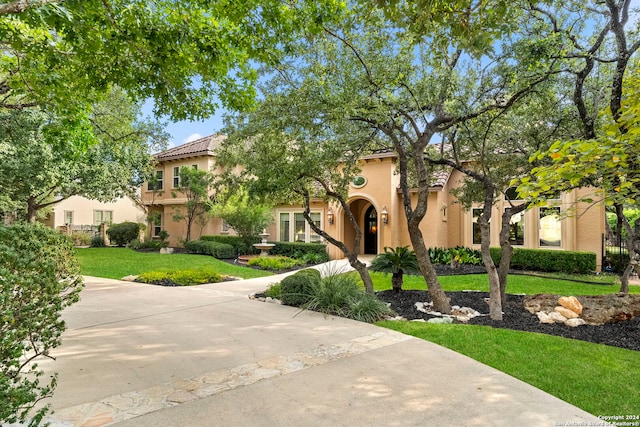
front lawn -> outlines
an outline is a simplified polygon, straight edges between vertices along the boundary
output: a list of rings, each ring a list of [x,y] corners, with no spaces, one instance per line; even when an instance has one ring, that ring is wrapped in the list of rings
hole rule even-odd
[[[529,295],[541,293],[547,293],[569,295],[598,295],[618,292],[620,284],[614,283],[615,278],[611,277],[609,285],[588,284],[553,278],[512,274],[508,276],[507,294],[525,294]],[[475,290],[485,292],[489,291],[488,279],[486,274],[471,274],[473,275],[440,276],[439,281],[445,291]],[[374,285],[374,290],[379,291],[391,289],[391,276],[387,274],[370,272]],[[405,275],[403,289],[410,290],[426,290],[426,284],[422,276],[413,276]],[[640,293],[640,286],[630,286],[630,293]],[[584,275],[579,277],[584,280]]]
[[[640,400],[640,376],[638,368],[639,352],[597,344],[547,335],[470,325],[439,325],[402,321],[383,321],[375,324],[436,343],[497,369],[545,391],[594,415],[640,415],[638,404]]]
[[[78,248],[76,252],[81,268],[81,274],[90,276],[119,279],[129,275],[136,275],[151,271],[163,271],[182,270],[206,268],[215,270],[218,274],[241,277],[245,279],[272,275],[272,273],[227,263],[205,255],[144,253],[125,248]]]

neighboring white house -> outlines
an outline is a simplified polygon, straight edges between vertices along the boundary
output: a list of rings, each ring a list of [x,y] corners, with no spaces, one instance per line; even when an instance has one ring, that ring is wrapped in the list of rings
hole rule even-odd
[[[106,222],[115,223],[120,223],[126,221],[144,223],[146,219],[144,211],[139,207],[128,197],[122,198],[115,201],[106,203],[77,196],[73,196],[54,205],[53,209],[44,223],[55,229],[71,224],[72,229],[88,229],[95,226],[96,227]]]

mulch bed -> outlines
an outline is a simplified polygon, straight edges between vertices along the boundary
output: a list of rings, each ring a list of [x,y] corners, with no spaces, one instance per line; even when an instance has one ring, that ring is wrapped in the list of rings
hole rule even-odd
[[[488,292],[472,292],[445,292],[451,301],[451,306],[455,305],[473,308],[479,312],[487,315],[474,318],[467,323],[471,324],[491,326],[491,327],[541,333],[586,341],[640,351],[640,316],[624,322],[606,324],[597,326],[591,325],[584,325],[573,328],[562,324],[541,324],[536,315],[532,314],[525,310],[523,305],[524,295],[507,295],[507,305],[503,308],[503,321],[493,321],[488,316],[489,308],[485,298],[489,297]],[[420,319],[428,319],[436,317],[419,311],[414,306],[415,302],[431,302],[427,291],[404,290],[396,294],[390,290],[376,293],[379,299],[388,303],[397,314],[409,320]]]

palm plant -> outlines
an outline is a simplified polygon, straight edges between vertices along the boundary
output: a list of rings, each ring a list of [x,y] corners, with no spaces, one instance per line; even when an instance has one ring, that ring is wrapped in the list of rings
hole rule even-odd
[[[372,262],[371,269],[375,271],[392,274],[391,282],[393,291],[398,292],[402,289],[404,273],[420,273],[419,266],[415,252],[410,250],[408,246],[394,248],[385,247],[385,253],[376,256]]]

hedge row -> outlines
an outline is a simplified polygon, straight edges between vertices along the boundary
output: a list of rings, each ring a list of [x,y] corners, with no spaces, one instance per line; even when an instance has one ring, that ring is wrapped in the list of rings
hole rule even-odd
[[[269,252],[270,255],[280,255],[300,259],[304,257],[307,253],[317,254],[323,257],[327,255],[326,245],[318,243],[286,242],[270,242],[276,244]],[[240,255],[257,253],[257,250],[252,246],[247,248],[243,241],[238,236],[218,235],[203,235],[200,240],[227,244],[233,247],[236,255]],[[256,238],[255,243],[260,241]]]
[[[286,256],[294,258],[303,258],[305,254],[312,253],[324,256],[327,252],[325,244],[317,243],[287,242],[274,242],[275,246],[270,250],[269,254]]]
[[[258,252],[258,250],[252,246],[247,246],[241,238],[237,236],[221,235],[202,235],[200,240],[220,243],[230,245],[234,250],[234,256],[241,255],[252,254]],[[254,243],[258,243],[261,239],[256,238]]]
[[[556,250],[532,249],[514,248],[513,256],[511,262],[511,268],[516,269],[534,271],[557,272],[583,274],[593,273],[596,269],[596,254],[591,252],[566,251]],[[491,248],[491,255],[493,260],[496,265],[500,262],[501,256],[501,248]]]
[[[227,259],[235,257],[234,247],[228,244],[211,241],[197,240],[192,240],[185,243],[185,248],[188,253],[202,254],[209,255],[219,259]]]

